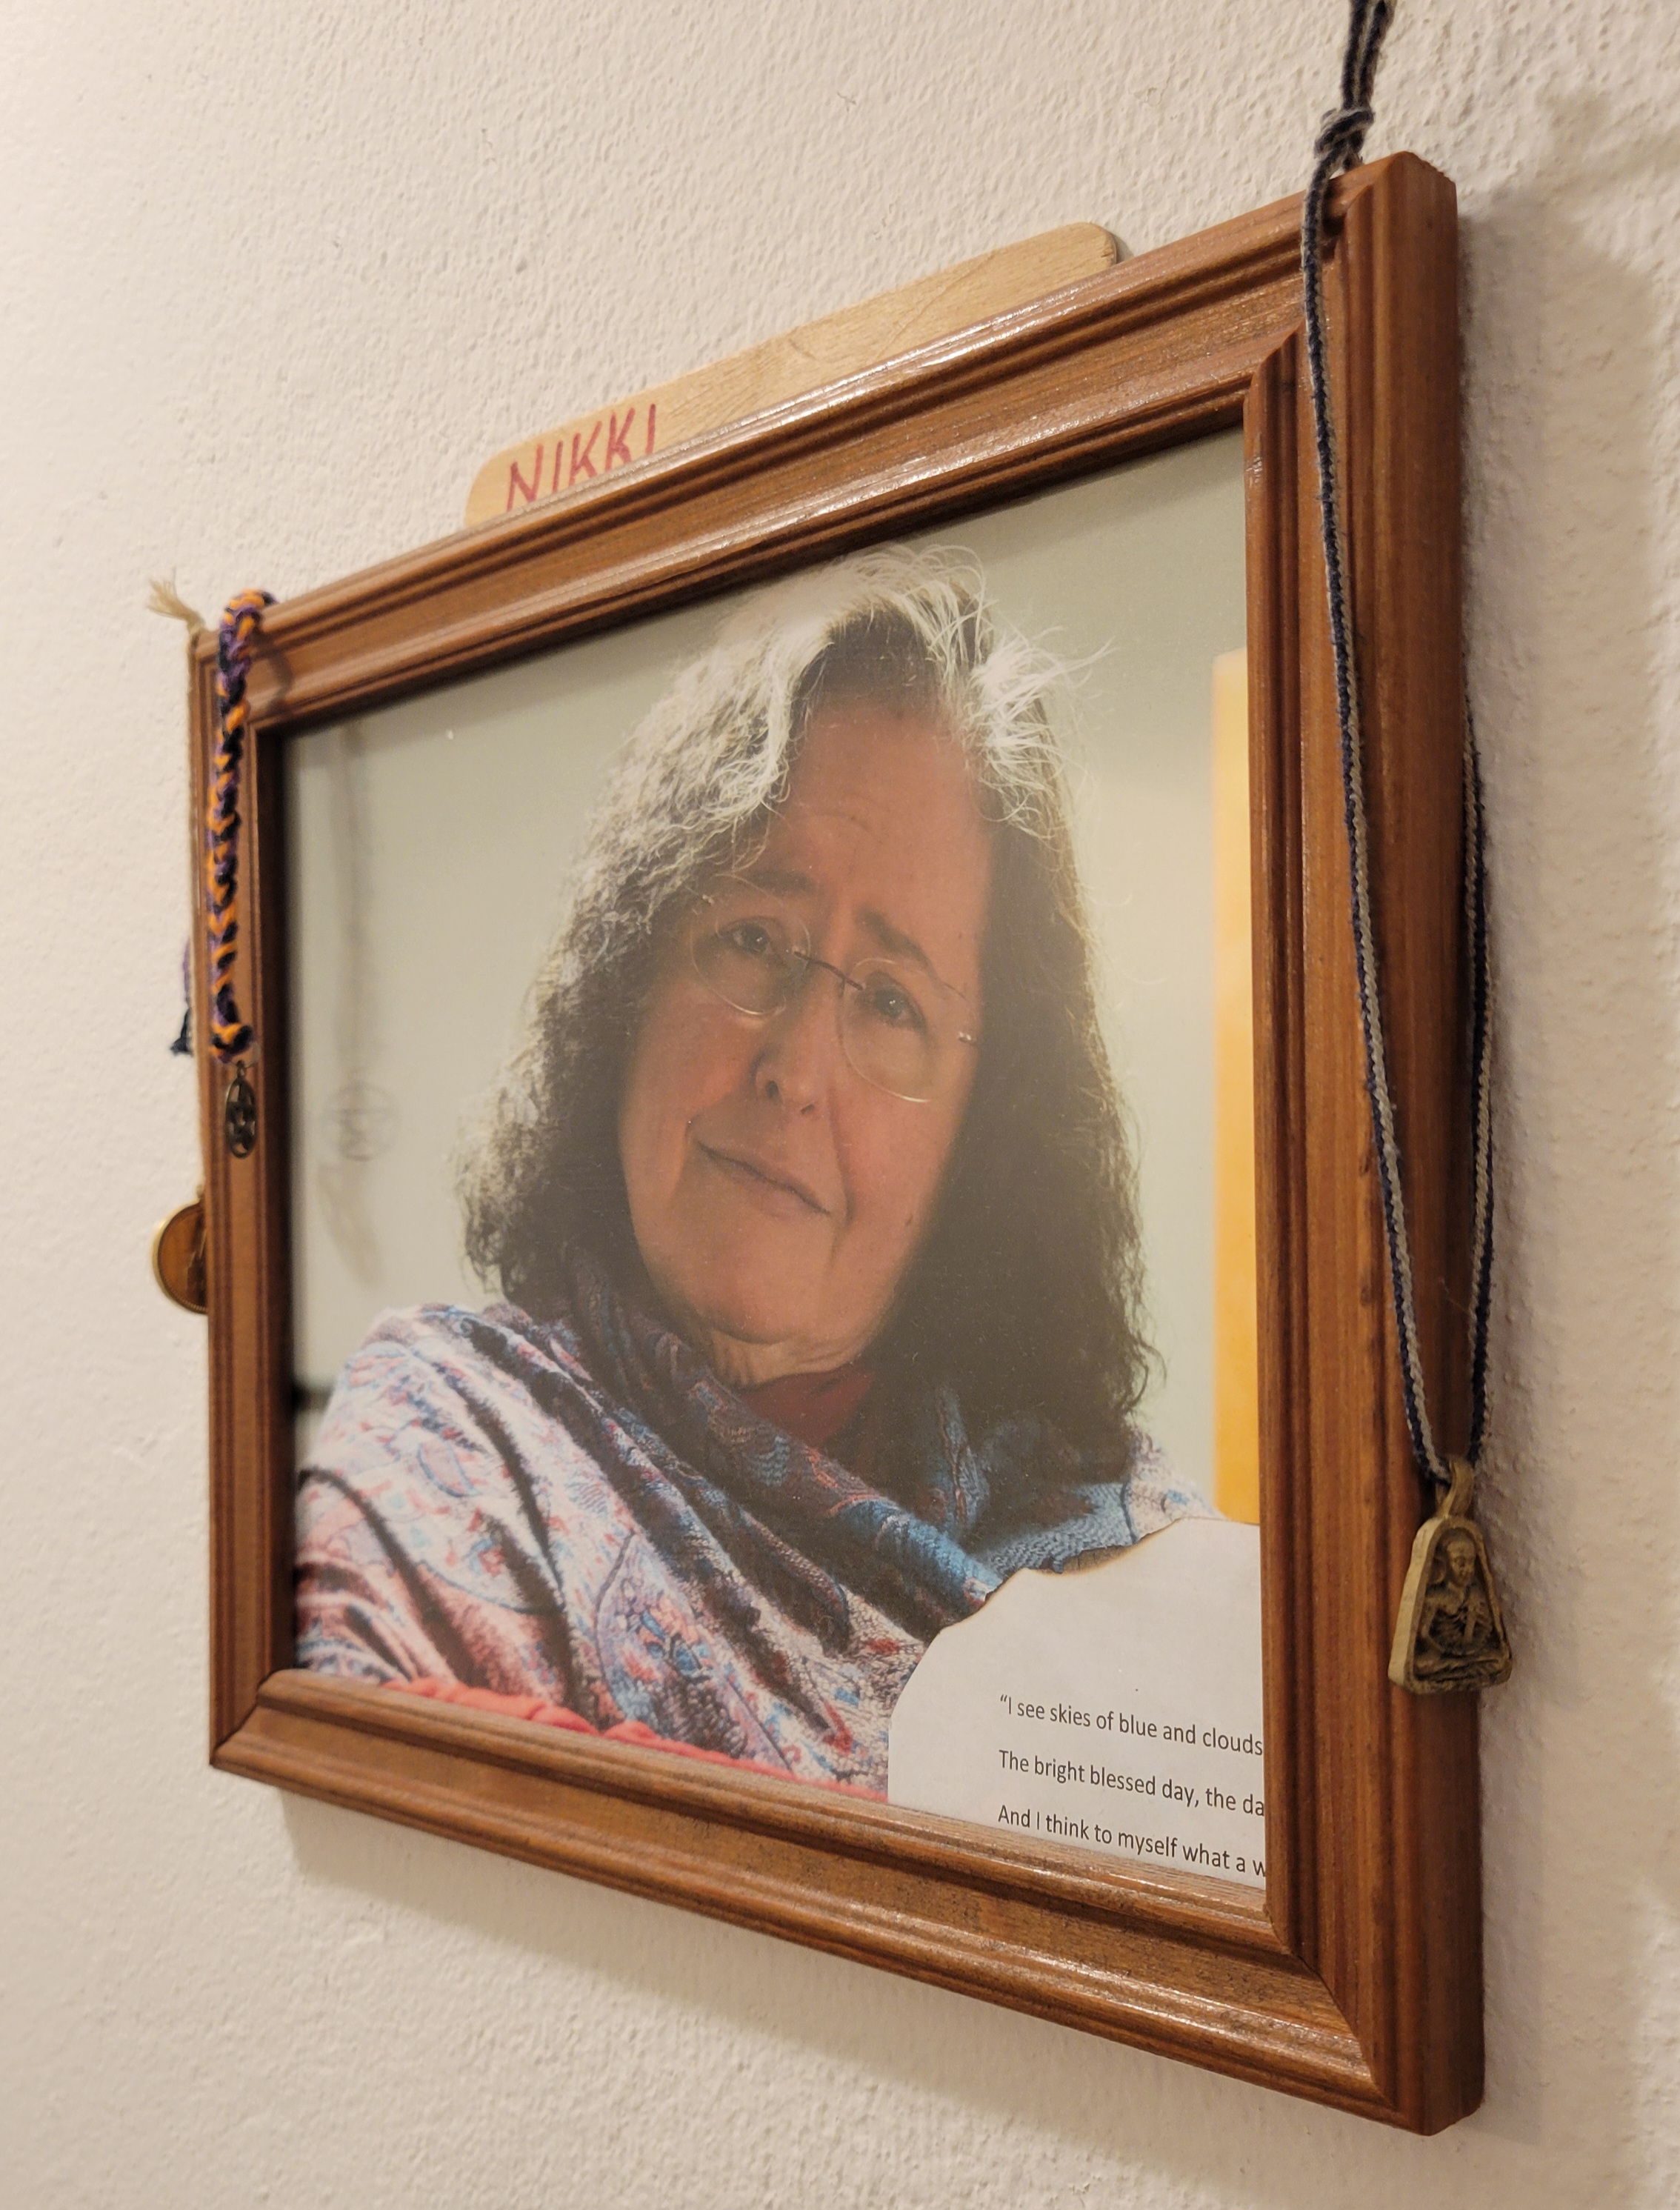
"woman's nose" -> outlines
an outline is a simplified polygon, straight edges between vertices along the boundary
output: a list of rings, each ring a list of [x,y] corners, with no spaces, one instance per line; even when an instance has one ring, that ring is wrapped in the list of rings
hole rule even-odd
[[[824,1098],[840,1055],[839,1027],[832,999],[833,986],[823,971],[810,971],[789,1005],[773,1017],[754,1067],[755,1089],[761,1097],[797,1113],[815,1112]]]

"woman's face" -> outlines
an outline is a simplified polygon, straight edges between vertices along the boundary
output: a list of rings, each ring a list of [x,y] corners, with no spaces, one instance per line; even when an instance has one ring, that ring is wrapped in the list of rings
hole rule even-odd
[[[828,1371],[862,1355],[879,1331],[932,1217],[974,1078],[981,1023],[980,967],[991,886],[991,850],[958,746],[933,723],[861,703],[818,709],[807,730],[787,795],[757,856],[668,939],[630,1058],[619,1115],[619,1145],[633,1226],[644,1265],[671,1316],[726,1379],[745,1388],[792,1373]],[[791,940],[805,952],[774,970],[790,978],[786,1004],[763,1015],[740,1010],[774,944]],[[878,1085],[881,1076],[921,1102]]]

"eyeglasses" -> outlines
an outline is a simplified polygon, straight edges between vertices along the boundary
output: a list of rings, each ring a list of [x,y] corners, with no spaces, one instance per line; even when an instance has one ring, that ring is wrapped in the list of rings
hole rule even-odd
[[[815,969],[833,975],[840,984],[838,1014],[840,1042],[847,1062],[862,1080],[908,1102],[928,1102],[940,1093],[960,1048],[978,1048],[979,1037],[961,1026],[961,994],[916,965],[872,954],[846,971],[812,954],[809,933],[798,915],[749,884],[732,885],[703,899],[689,932],[689,956],[700,980],[722,1003],[754,1019],[768,1019],[789,1007],[802,993]]]

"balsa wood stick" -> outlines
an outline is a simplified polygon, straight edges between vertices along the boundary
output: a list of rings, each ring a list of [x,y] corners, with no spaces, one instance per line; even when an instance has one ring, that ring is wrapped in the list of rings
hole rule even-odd
[[[569,420],[498,452],[480,468],[469,494],[465,519],[467,527],[534,505],[686,440],[758,414],[1110,268],[1120,253],[1116,240],[1099,225],[1078,222],[990,252],[825,317],[713,364]]]

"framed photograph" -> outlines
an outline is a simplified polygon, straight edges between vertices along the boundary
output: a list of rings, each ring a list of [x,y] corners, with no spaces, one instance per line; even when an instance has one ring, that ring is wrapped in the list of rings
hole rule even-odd
[[[253,1020],[254,1141],[226,1140],[228,1069],[202,1059],[213,1496],[213,1760],[220,1767],[696,1909],[1422,2131],[1465,2115],[1481,2092],[1475,1707],[1391,1687],[1388,1647],[1424,1494],[1407,1451],[1364,1082],[1292,201],[1145,257],[571,494],[268,611],[252,670],[237,993]],[[1461,1416],[1466,1249],[1455,220],[1450,184],[1406,155],[1342,181],[1328,274],[1384,981],[1431,1400]],[[214,651],[201,639],[192,693],[197,818],[216,738]]]

